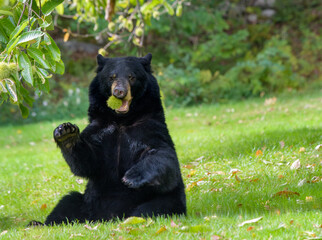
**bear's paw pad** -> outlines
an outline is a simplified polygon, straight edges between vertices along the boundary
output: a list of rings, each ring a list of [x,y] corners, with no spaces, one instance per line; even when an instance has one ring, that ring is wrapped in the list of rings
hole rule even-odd
[[[64,123],[58,126],[54,131],[54,139],[58,142],[62,142],[66,140],[71,138],[76,137],[79,135],[79,129],[77,125],[69,123]]]

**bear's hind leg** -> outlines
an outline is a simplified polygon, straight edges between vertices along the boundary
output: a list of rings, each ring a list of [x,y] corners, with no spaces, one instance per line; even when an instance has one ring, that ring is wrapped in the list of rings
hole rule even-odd
[[[66,223],[77,222],[85,222],[85,219],[87,219],[87,215],[84,200],[84,195],[78,192],[72,192],[62,198],[47,218],[45,222],[45,225],[49,225]]]
[[[129,216],[146,217],[168,216],[170,216],[175,214],[179,215],[183,215],[186,214],[186,209],[184,201],[180,200],[180,198],[174,198],[172,195],[168,196],[158,197],[154,199],[144,203],[135,208],[133,212]]]

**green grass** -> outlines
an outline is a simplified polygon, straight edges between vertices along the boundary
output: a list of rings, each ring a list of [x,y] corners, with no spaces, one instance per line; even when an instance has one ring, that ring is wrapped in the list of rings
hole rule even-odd
[[[121,225],[122,221],[90,224],[87,225],[97,230],[87,228],[82,224],[53,227],[26,228],[26,224],[32,219],[43,221],[62,196],[72,190],[83,191],[86,183],[73,176],[52,139],[52,131],[60,122],[45,122],[27,125],[0,127],[0,229],[1,239],[159,239],[216,239],[216,235],[222,239],[307,239],[322,238],[322,149],[314,150],[322,141],[322,100],[321,93],[292,96],[279,97],[274,105],[265,105],[263,99],[209,106],[167,110],[167,122],[177,150],[186,187],[188,215],[184,217],[171,217],[175,224],[171,223],[171,218],[155,218],[151,224]],[[65,119],[78,124],[82,130],[87,124],[87,119]],[[259,222],[239,226],[243,221],[263,217]],[[298,159],[301,165],[298,169],[291,169],[291,165]]]

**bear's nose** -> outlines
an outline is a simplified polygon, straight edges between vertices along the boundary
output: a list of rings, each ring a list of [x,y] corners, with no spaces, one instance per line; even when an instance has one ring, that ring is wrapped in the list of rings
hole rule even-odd
[[[113,91],[113,95],[117,98],[121,99],[125,97],[127,94],[127,92],[125,88],[118,86],[116,86]]]

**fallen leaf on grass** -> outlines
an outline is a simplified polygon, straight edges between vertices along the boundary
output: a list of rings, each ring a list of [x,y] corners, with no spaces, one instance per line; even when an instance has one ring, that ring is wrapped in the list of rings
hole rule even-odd
[[[317,151],[321,150],[322,148],[322,144],[320,144],[316,146],[315,149]]]
[[[177,228],[178,226],[171,218],[171,227],[173,227]]]
[[[253,179],[252,179],[248,182],[258,182],[260,180],[257,178]]]
[[[92,230],[96,231],[98,227],[100,224],[99,224],[94,227],[88,226],[90,225],[85,224],[84,227],[85,228],[89,230]]]
[[[290,169],[295,169],[296,170],[300,168],[301,166],[300,160],[298,159],[295,161],[294,161],[290,167]]]
[[[288,197],[296,195],[299,196],[301,195],[297,192],[295,192],[287,190],[283,190],[283,191],[278,192],[273,195],[273,197],[279,196],[283,196]]]
[[[42,204],[40,208],[41,210],[45,210],[47,207],[47,205],[46,204]]]
[[[284,228],[286,229],[286,224],[282,222],[281,222],[276,230],[278,230]]]
[[[84,237],[84,234],[83,236],[80,232],[79,234],[70,234],[72,235],[68,238],[79,237]]]
[[[261,150],[257,150],[256,152],[256,156],[264,155],[263,154],[263,152]]]
[[[240,227],[244,226],[246,224],[255,223],[261,220],[263,218],[261,215],[261,217],[249,220],[245,221],[238,225]]]
[[[298,184],[299,187],[304,185],[306,183],[306,179],[305,178],[301,180],[300,180]]]
[[[210,231],[211,229],[210,227],[203,225],[196,225],[194,226],[184,226],[179,230],[182,232],[197,233]]]
[[[243,181],[237,176],[239,175],[235,174],[235,179],[239,182]]]
[[[217,240],[221,239],[221,237],[216,235],[212,235],[214,236],[211,236],[211,240]]]
[[[252,226],[251,226],[247,228],[247,231],[250,231],[255,228]]]
[[[307,150],[303,147],[302,146],[299,150],[300,154],[302,152],[305,152]]]
[[[313,201],[313,197],[311,196],[306,196],[305,200],[307,201],[305,202],[309,202]]]
[[[160,228],[156,233],[156,235],[157,235],[167,230],[166,226],[164,226]]]
[[[83,184],[84,182],[84,180],[82,179],[76,179],[76,182],[79,184]]]
[[[145,222],[147,221],[143,218],[139,217],[130,217],[126,219],[120,224],[125,225],[133,225]]]

